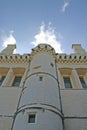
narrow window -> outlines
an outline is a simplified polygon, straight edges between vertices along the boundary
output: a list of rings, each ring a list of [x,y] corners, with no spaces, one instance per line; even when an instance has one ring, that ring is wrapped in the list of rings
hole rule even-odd
[[[39,81],[42,81],[43,79],[43,77],[41,75],[39,78]]]
[[[72,88],[70,77],[63,77],[64,81],[65,88]]]
[[[50,63],[51,67],[54,67],[54,64],[52,62]]]
[[[34,114],[29,114],[28,119],[28,123],[35,123],[35,119],[36,115]]]
[[[19,76],[15,76],[12,86],[19,86],[20,85],[21,79],[23,77]]]
[[[0,80],[0,86],[1,86],[5,78],[5,76],[2,76]]]
[[[83,88],[87,88],[87,86],[85,82],[83,77],[79,77],[81,84]]]

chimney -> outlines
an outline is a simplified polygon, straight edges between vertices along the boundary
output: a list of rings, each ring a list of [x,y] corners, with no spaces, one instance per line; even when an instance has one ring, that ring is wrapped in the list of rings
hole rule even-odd
[[[1,54],[5,55],[3,54],[8,55],[14,54],[13,53],[16,48],[16,44],[9,44],[9,46],[8,44],[6,48],[2,50],[0,54]]]
[[[82,47],[81,44],[72,44],[72,47],[74,51],[74,53],[82,54],[87,53]]]

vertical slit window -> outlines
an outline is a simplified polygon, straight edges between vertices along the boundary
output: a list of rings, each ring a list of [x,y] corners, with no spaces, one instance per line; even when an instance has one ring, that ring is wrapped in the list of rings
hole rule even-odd
[[[71,82],[70,77],[63,77],[64,81],[65,88],[72,88],[72,86]]]
[[[87,88],[87,86],[85,82],[83,77],[79,77],[81,84],[83,88]]]
[[[5,78],[5,76],[2,76],[0,80],[0,86],[1,86]]]
[[[54,67],[54,64],[52,63],[50,63],[51,67]]]
[[[21,78],[23,77],[19,76],[15,76],[12,86],[20,86]]]
[[[39,78],[39,81],[43,81],[43,77],[41,75]]]

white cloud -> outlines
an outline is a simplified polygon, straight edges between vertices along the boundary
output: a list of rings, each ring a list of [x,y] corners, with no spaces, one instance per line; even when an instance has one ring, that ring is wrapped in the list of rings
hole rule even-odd
[[[69,2],[64,2],[64,3],[61,10],[63,12],[65,12],[69,5]]]
[[[34,36],[35,40],[31,43],[36,46],[39,44],[44,44],[42,43],[49,44],[54,48],[56,52],[61,53],[63,52],[61,48],[61,42],[58,40],[57,39],[54,28],[52,26],[51,28],[51,23],[49,23],[48,28],[47,26],[47,30],[44,23],[42,23],[42,26],[41,24],[40,29],[39,33],[38,33]]]
[[[2,45],[3,47],[7,47],[8,44],[16,44],[16,40],[13,35],[13,32],[15,31],[10,31],[10,32],[9,36],[4,36],[2,40]]]

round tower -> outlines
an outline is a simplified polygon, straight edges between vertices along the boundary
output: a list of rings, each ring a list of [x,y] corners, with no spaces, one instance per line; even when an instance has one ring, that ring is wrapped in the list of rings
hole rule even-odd
[[[56,69],[55,54],[55,50],[49,45],[45,44],[41,44],[39,45],[33,49],[32,50],[31,56],[31,60],[27,74],[21,96],[18,108],[16,113],[14,122],[12,130],[63,130],[63,119],[61,107],[60,90],[58,83],[57,68]]]

